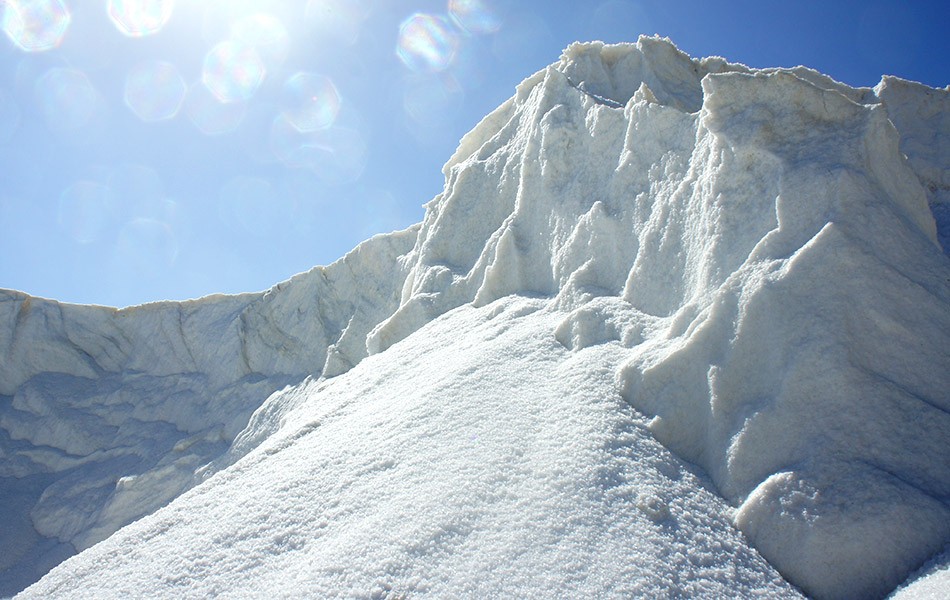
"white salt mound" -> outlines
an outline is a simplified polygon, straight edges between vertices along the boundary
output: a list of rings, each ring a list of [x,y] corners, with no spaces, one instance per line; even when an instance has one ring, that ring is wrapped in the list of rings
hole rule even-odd
[[[950,589],[950,547],[923,566],[889,597],[889,600],[945,600]]]
[[[798,595],[730,524],[728,505],[646,431],[641,420],[615,393],[612,373],[617,354],[604,345],[574,355],[556,342],[550,332],[561,315],[546,308],[548,302],[509,297],[484,308],[463,307],[429,325],[394,350],[366,359],[345,375],[328,380],[308,380],[296,390],[307,399],[280,418],[284,425],[245,457],[154,514],[128,526],[59,567],[24,593],[24,597],[106,596],[385,597],[413,596],[538,597],[723,596],[761,592],[793,598]]]
[[[370,240],[333,266],[313,269],[265,293],[116,309],[70,306],[6,291],[0,299],[0,502],[14,515],[10,533],[0,532],[0,594],[17,592],[73,551],[82,549],[24,592],[22,597],[227,596],[740,597],[882,598],[950,542],[950,263],[940,244],[950,239],[950,93],[886,76],[877,87],[854,89],[806,68],[755,70],[717,58],[691,59],[665,39],[643,37],[634,45],[575,44],[469,133],[445,167],[446,185],[418,227]],[[940,566],[918,572],[896,598],[950,591]]]

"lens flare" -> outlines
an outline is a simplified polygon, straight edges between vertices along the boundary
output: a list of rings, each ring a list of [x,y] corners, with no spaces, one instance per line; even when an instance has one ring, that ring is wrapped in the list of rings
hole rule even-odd
[[[230,40],[218,44],[206,55],[203,66],[202,81],[211,93],[222,102],[233,102],[250,99],[260,86],[266,73],[263,62],[255,48]]]
[[[108,14],[114,25],[124,34],[131,37],[140,37],[156,33],[162,29],[171,17],[175,4],[174,0],[108,0]]]
[[[166,120],[175,117],[182,105],[186,91],[186,86],[176,67],[169,63],[161,61],[148,61],[137,65],[131,69],[126,78],[124,97],[125,102],[132,112],[142,120],[148,122]]]
[[[459,36],[450,23],[443,17],[416,13],[406,20],[400,25],[396,54],[409,69],[422,72],[435,72],[444,70],[451,65],[459,45]]]
[[[2,28],[11,41],[20,49],[27,52],[46,51],[59,46],[70,23],[70,13],[61,0],[3,0],[2,5]]]
[[[337,126],[328,129],[306,132],[299,131],[283,114],[273,121],[269,138],[271,149],[275,156],[288,167],[309,169],[323,181],[332,184],[352,183],[360,178],[366,165],[367,149],[365,141],[358,130]]]
[[[230,39],[246,47],[253,48],[257,53],[266,68],[276,70],[286,59],[290,44],[289,34],[281,21],[272,15],[259,13],[239,19],[232,25]]]
[[[453,21],[461,28],[470,34],[476,35],[493,33],[500,28],[501,22],[495,13],[481,0],[449,0],[449,13]]]
[[[222,102],[203,85],[196,84],[189,87],[184,106],[185,112],[193,124],[203,133],[207,135],[218,135],[234,131],[241,125],[246,113],[246,102]]]
[[[75,241],[81,244],[91,243],[99,239],[108,219],[109,187],[93,181],[78,181],[64,190],[60,196],[58,211],[58,225]]]
[[[333,150],[325,136],[318,135],[321,132],[303,132],[296,128],[285,115],[281,115],[273,121],[270,131],[269,140],[274,155],[287,166],[295,168],[303,168],[314,166],[326,157],[332,156]]]
[[[47,71],[36,81],[34,89],[36,97],[50,129],[56,131],[61,131],[81,128],[91,120],[98,102],[98,94],[86,75],[81,71],[65,68],[52,68]]]
[[[331,127],[335,122],[340,110],[341,100],[338,92],[332,80],[325,76],[311,73],[299,72],[287,80],[284,86],[283,102],[284,108],[283,113],[291,125],[301,132],[309,132]]]

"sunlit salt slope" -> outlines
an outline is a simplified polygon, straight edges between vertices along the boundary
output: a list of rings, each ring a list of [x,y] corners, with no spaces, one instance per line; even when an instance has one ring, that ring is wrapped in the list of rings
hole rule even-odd
[[[83,550],[24,592],[24,597],[229,595],[697,597],[810,595],[819,598],[883,598],[933,555],[936,561],[900,597],[942,586],[940,553],[950,540],[950,266],[944,251],[950,230],[950,93],[886,76],[876,88],[850,88],[806,68],[755,71],[717,58],[689,59],[666,40],[642,37],[636,45],[573,44],[559,62],[522,82],[514,96],[467,134],[445,168],[446,189],[428,205],[421,226],[368,241],[333,266],[313,270],[262,294],[120,309],[61,305],[10,291],[0,301],[0,452],[0,500],[11,524],[0,533],[1,592],[15,592],[75,550]]]

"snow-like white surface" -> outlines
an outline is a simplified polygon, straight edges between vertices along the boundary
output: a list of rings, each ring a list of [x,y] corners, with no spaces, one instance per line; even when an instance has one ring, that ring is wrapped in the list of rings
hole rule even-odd
[[[47,537],[85,547],[175,497],[172,503],[60,565],[25,596],[243,594],[275,590],[285,595],[644,595],[725,596],[793,593],[756,554],[812,597],[882,598],[950,541],[950,263],[940,244],[948,239],[950,93],[887,77],[875,88],[853,89],[806,68],[755,70],[717,58],[691,60],[666,40],[642,37],[636,45],[574,44],[559,62],[525,80],[512,97],[465,136],[444,169],[446,184],[418,228],[372,240],[337,264],[305,274],[265,294],[109,311],[7,295],[0,341],[9,358],[0,369],[0,449],[9,468],[1,499],[34,521],[0,543],[21,553],[4,564],[12,581],[69,553]]]
[[[399,269],[396,258],[412,247],[413,229],[371,239],[330,267],[317,267],[263,293],[212,297],[182,303],[166,302],[122,309],[68,305],[0,289],[0,506],[6,506],[15,526],[0,529],[0,595],[15,592],[75,551],[89,547],[135,519],[158,508],[194,484],[196,470],[222,454],[268,395],[311,374],[342,372],[366,356],[366,332],[398,306]]]
[[[798,596],[729,523],[730,508],[685,465],[651,437],[640,418],[618,397],[612,380],[617,354],[606,345],[571,354],[550,335],[560,316],[543,308],[549,302],[511,297],[480,309],[464,307],[434,322],[389,352],[367,359],[347,374],[327,381],[309,381],[300,390],[307,400],[283,415],[284,426],[243,459],[152,516],[138,521],[56,569],[22,597],[232,596],[335,597],[452,596],[483,597],[619,597],[642,596],[721,597],[762,592],[774,596]]]
[[[923,566],[889,597],[889,600],[946,600],[950,591],[950,547]]]

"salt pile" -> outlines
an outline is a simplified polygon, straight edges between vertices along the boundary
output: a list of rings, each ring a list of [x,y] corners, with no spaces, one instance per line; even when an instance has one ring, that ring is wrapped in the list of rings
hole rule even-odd
[[[558,62],[522,82],[515,95],[466,135],[444,169],[446,184],[418,227],[369,240],[339,262],[307,272],[264,293],[116,309],[64,305],[7,291],[0,300],[0,453],[0,497],[15,524],[0,537],[0,592],[16,592],[75,550],[81,550],[23,593],[23,597],[264,595],[357,596],[744,596],[883,597],[950,542],[950,262],[941,248],[950,231],[950,93],[886,76],[876,88],[851,88],[807,68],[755,70],[717,58],[690,59],[667,40],[643,37],[634,45],[574,44]]]

